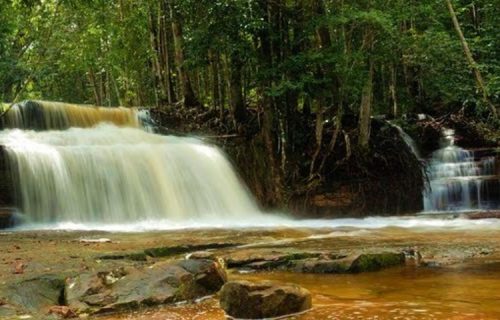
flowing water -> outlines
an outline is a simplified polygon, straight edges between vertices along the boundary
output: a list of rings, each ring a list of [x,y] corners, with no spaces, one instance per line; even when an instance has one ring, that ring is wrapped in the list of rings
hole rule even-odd
[[[420,160],[421,158],[420,152],[414,140],[399,126],[389,121],[387,122],[392,126],[398,131],[399,135],[403,140],[405,143],[415,156],[416,158]]]
[[[496,161],[495,157],[491,156],[482,157],[473,151],[463,149],[455,145],[455,138],[453,130],[448,129],[443,132],[443,137],[441,143],[442,148],[433,153],[427,167],[429,181],[427,189],[424,193],[424,209],[426,212],[445,211],[457,211],[480,210],[497,209],[499,206],[498,200],[500,187],[500,180],[496,173]]]
[[[30,101],[12,105],[6,114],[0,120],[0,124],[5,128],[9,128],[32,129],[36,130],[67,129],[71,127],[92,127],[100,123],[105,122],[112,123],[119,126],[140,127],[140,116],[137,109],[133,108],[115,107],[117,108],[99,107],[70,104],[56,102],[38,101]]]
[[[227,158],[219,149],[195,139],[156,135],[148,132],[141,126],[141,119],[149,117],[147,113],[125,108],[101,108],[35,101],[16,104],[10,109],[4,122],[4,126],[21,128],[0,131],[0,145],[5,147],[16,187],[18,205],[28,223],[69,223],[98,225],[143,222],[151,224],[153,220],[165,220],[172,221],[241,219],[249,216],[259,217],[260,211],[238,178]],[[68,129],[64,130],[35,131],[31,130]]]

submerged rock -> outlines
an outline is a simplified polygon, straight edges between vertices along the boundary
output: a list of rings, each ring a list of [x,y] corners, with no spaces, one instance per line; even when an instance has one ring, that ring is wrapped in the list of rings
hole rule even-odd
[[[329,252],[296,252],[292,253],[282,252],[263,252],[261,253],[249,251],[247,252],[243,251],[231,254],[225,257],[228,268],[238,268],[242,270],[270,271],[275,270],[303,273],[316,273],[321,274],[332,273],[336,274],[355,273],[375,271],[399,265],[403,265],[413,257],[408,256],[411,252],[386,252],[378,253],[354,254],[348,255]],[[412,252],[420,259],[419,253]]]
[[[386,268],[405,264],[405,253],[399,253],[385,252],[383,253],[367,254],[363,254],[359,256],[353,261],[349,271],[355,273],[374,271],[382,270],[382,269]]]
[[[287,270],[295,272],[308,273],[347,273],[351,265],[352,260],[348,259],[329,260],[327,259],[307,259],[303,260],[293,261],[287,266]]]
[[[123,268],[107,272],[85,273],[73,278],[69,278],[66,283],[65,297],[68,306],[79,313],[97,313],[118,311],[122,310],[194,299],[216,293],[226,281],[226,273],[220,264],[211,260],[182,260],[173,262],[160,262],[145,268]]]
[[[144,249],[144,253],[148,256],[156,258],[161,257],[167,257],[175,255],[187,253],[194,252],[202,250],[217,249],[232,247],[240,245],[240,243],[235,243],[230,242],[226,243],[213,243],[193,245],[185,245],[162,247]]]
[[[278,317],[297,313],[309,310],[312,306],[311,295],[309,291],[295,284],[283,284],[270,281],[251,282],[247,281],[232,281],[225,284],[220,292],[220,305],[228,315],[236,318],[253,319],[257,319]]]

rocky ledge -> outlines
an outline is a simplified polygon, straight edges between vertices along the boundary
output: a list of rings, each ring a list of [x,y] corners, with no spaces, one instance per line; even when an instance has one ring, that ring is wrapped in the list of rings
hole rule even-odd
[[[3,291],[0,306],[0,317],[18,314],[25,312],[38,314],[59,313],[55,311],[70,310],[67,315],[84,314],[95,314],[137,309],[141,307],[192,300],[217,293],[227,279],[224,267],[216,261],[202,259],[190,260],[162,261],[146,267],[124,267],[112,270],[105,270],[94,272],[85,272],[78,275],[46,275],[21,281],[10,285]]]
[[[243,250],[218,257],[215,253],[204,251],[190,254],[188,258],[223,259],[229,269],[236,269],[242,272],[255,271],[273,271],[277,270],[282,271],[304,273],[333,273],[337,274],[348,273],[357,273],[375,271],[381,270],[390,267],[404,265],[408,263],[417,264],[421,263],[421,256],[417,251],[409,249],[402,252],[382,252],[345,255],[332,252],[305,252],[301,251],[287,252],[281,252],[273,250],[268,252],[264,250],[257,252],[250,250]]]

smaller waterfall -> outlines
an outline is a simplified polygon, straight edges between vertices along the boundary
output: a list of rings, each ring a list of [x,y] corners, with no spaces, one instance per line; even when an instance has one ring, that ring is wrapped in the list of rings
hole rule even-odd
[[[456,211],[479,210],[496,209],[498,206],[498,195],[500,188],[500,181],[496,173],[496,159],[492,156],[482,156],[477,154],[473,151],[463,149],[455,145],[455,138],[454,131],[450,129],[446,129],[443,133],[441,144],[442,148],[434,152],[428,163],[427,168],[429,182],[424,194],[424,209],[426,212],[445,211]]]
[[[136,108],[113,107],[97,107],[86,105],[80,105],[43,101],[33,101],[29,100],[21,103],[16,103],[11,108],[3,108],[9,111],[0,119],[0,127],[41,130],[56,130],[67,129],[71,127],[92,127],[100,123],[105,122],[112,123],[118,126],[137,127],[141,126],[141,121],[140,117],[145,115],[139,113]]]
[[[410,149],[417,159],[421,160],[421,156],[417,146],[414,140],[399,126],[389,121],[388,122],[389,124],[397,130],[400,136],[408,147]]]

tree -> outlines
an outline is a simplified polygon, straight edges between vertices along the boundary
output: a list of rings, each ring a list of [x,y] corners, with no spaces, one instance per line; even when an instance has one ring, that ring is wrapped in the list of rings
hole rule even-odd
[[[456,15],[455,11],[451,2],[451,0],[445,0],[456,32],[460,40],[466,58],[470,67],[473,71],[478,88],[481,91],[483,100],[489,107],[493,116],[498,117],[496,108],[489,99],[489,94],[480,71],[478,67],[476,62],[473,57],[468,44],[464,36]]]

